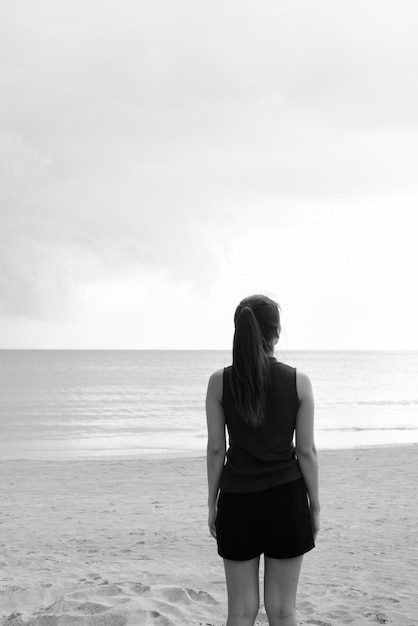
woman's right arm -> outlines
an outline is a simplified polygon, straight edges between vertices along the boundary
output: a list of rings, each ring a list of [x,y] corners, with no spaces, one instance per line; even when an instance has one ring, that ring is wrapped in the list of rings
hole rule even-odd
[[[297,371],[296,376],[297,393],[300,402],[296,420],[296,451],[299,464],[306,486],[308,494],[312,519],[314,538],[316,538],[320,528],[320,520],[319,518],[320,510],[318,480],[318,468],[317,455],[314,437],[314,403],[312,387],[309,377],[304,373]]]

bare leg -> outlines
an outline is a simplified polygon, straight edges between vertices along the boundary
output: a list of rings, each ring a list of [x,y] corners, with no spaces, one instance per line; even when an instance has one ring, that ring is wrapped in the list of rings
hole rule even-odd
[[[224,559],[224,565],[226,578],[228,598],[228,613],[227,626],[253,626],[259,610],[259,557],[254,559],[245,561],[236,561]]]
[[[291,559],[273,559],[265,557],[264,599],[266,611],[270,626],[297,626],[296,617],[296,595],[303,556],[299,556]]]

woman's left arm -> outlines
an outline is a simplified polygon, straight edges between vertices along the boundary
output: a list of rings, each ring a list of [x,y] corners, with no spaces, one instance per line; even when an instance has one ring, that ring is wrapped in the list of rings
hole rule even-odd
[[[215,523],[217,511],[217,499],[220,481],[225,459],[226,446],[225,425],[225,421],[222,403],[223,381],[223,370],[219,370],[212,375],[209,380],[206,399],[206,410],[208,437],[207,448],[207,466],[208,488],[208,523],[210,532],[213,537],[216,537]]]

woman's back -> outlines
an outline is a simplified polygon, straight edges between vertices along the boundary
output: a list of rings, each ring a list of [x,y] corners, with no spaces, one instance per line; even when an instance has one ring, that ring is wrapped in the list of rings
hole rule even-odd
[[[296,369],[277,361],[274,357],[269,357],[268,372],[265,388],[265,403],[264,420],[261,425],[256,426],[244,420],[237,410],[231,385],[231,367],[225,368],[223,374],[223,386],[222,405],[229,437],[229,445],[226,464],[223,470],[220,487],[225,492],[248,492],[261,490],[301,478],[301,473],[295,455],[293,439],[299,402],[296,387]]]

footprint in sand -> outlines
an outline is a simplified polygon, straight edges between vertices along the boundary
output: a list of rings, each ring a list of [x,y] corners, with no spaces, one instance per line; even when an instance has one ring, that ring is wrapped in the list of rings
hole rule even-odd
[[[130,585],[130,589],[133,593],[138,595],[141,596],[148,596],[148,598],[151,594],[151,587],[147,585],[144,585],[140,583],[131,583]]]
[[[152,623],[156,626],[173,626],[173,621],[170,619],[162,615],[158,611],[154,610],[151,610],[149,614],[152,620]]]
[[[364,616],[369,617],[373,616],[377,624],[385,624],[389,622],[389,619],[382,613],[378,611],[372,613],[368,613]]]
[[[109,607],[104,605],[88,601],[77,605],[72,609],[78,613],[90,615],[100,614],[108,611]]]
[[[193,600],[199,602],[203,602],[209,604],[218,604],[218,601],[212,596],[206,592],[202,591],[196,591],[192,589],[186,589],[187,592],[192,599]]]
[[[213,596],[206,592],[202,591],[197,591],[193,589],[174,586],[157,586],[152,587],[135,584],[131,589],[140,595],[146,595],[157,600],[168,602],[172,605],[189,606],[196,603],[211,605],[213,606],[219,604],[219,603]]]

